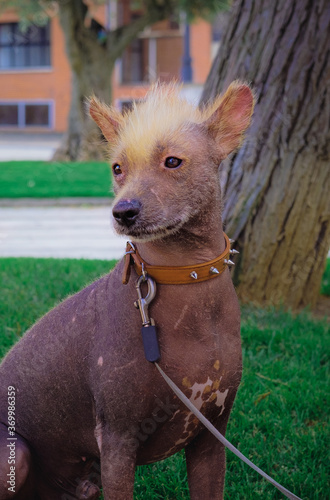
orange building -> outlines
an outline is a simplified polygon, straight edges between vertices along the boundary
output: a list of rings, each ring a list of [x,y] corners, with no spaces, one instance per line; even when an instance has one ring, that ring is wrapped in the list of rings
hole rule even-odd
[[[70,67],[65,53],[64,36],[56,16],[50,18],[48,25],[41,27],[31,25],[26,33],[21,33],[19,29],[18,18],[14,11],[8,11],[0,17],[0,130],[44,132],[62,132],[66,130],[70,100],[71,80]],[[167,20],[147,28],[126,50],[121,59],[117,61],[113,79],[113,102],[120,110],[133,100],[143,97],[151,83],[156,80],[167,81],[173,79],[182,80],[182,71],[185,78],[184,92],[190,97],[198,99],[211,65],[212,39],[212,25],[200,19],[189,27],[184,23]],[[129,0],[109,1],[103,6],[90,9],[90,16],[105,27],[114,27],[130,21],[135,13],[129,10]]]

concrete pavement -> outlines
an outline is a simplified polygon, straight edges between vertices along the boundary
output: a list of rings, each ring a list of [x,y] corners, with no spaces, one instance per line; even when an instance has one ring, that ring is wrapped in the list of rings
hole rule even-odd
[[[6,207],[0,207],[0,257],[12,256],[17,257],[45,257],[68,258],[107,259],[117,259],[122,257],[125,251],[125,245],[127,238],[120,237],[115,234],[110,222],[111,206],[69,207],[51,207],[47,206],[37,207]]]
[[[0,137],[0,161],[25,160],[35,160],[50,161],[56,149],[59,147],[62,136],[62,134],[51,133],[43,134],[39,134],[19,132],[11,133],[2,131]]]
[[[0,198],[0,207],[22,207],[20,208],[29,207],[71,207],[73,206],[80,207],[97,206],[95,207],[105,206],[110,207],[112,199],[108,197],[72,197],[50,198],[45,198],[24,197],[20,198]]]

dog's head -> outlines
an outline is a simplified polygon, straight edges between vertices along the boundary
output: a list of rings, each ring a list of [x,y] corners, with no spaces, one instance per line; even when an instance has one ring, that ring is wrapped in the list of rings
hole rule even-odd
[[[131,110],[124,114],[99,102],[94,96],[90,100],[90,114],[100,128],[110,147],[114,185],[116,197],[113,210],[116,231],[137,240],[153,240],[175,233],[209,208],[220,195],[220,190],[217,170],[221,161],[240,145],[245,131],[249,125],[254,105],[253,94],[248,86],[239,82],[233,82],[224,95],[220,97],[212,104],[201,110],[181,98],[175,85],[154,85],[144,100],[134,104]]]

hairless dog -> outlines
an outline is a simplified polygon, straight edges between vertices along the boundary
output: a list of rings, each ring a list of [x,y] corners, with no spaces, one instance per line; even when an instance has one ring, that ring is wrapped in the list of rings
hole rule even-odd
[[[8,353],[0,368],[0,499],[31,500],[99,499],[101,486],[105,500],[127,500],[133,498],[135,465],[157,462],[185,448],[190,495],[192,500],[223,498],[225,470],[225,449],[181,403],[166,384],[153,364],[145,359],[141,331],[141,312],[133,306],[137,299],[137,279],[142,275],[141,290],[145,297],[149,275],[158,289],[149,311],[156,323],[160,356],[159,364],[204,415],[224,434],[241,376],[240,318],[239,307],[229,270],[231,264],[227,238],[223,231],[221,213],[222,203],[218,171],[220,162],[240,145],[251,118],[255,101],[248,85],[234,81],[225,93],[204,109],[199,109],[182,99],[175,85],[155,85],[143,100],[123,114],[92,97],[89,102],[91,115],[100,128],[109,145],[116,196],[113,211],[115,230],[131,239],[125,258],[110,273],[64,301],[39,320]],[[145,324],[145,331],[154,333],[153,325]]]

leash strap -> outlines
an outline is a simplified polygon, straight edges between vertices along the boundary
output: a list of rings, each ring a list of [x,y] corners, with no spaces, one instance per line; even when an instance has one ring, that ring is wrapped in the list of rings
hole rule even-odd
[[[278,483],[247,458],[223,436],[205,417],[193,404],[176,385],[163,371],[156,361],[154,364],[164,379],[180,400],[201,422],[218,440],[244,462],[257,472],[280,491],[288,498],[292,500],[301,500],[301,498],[295,495]]]

